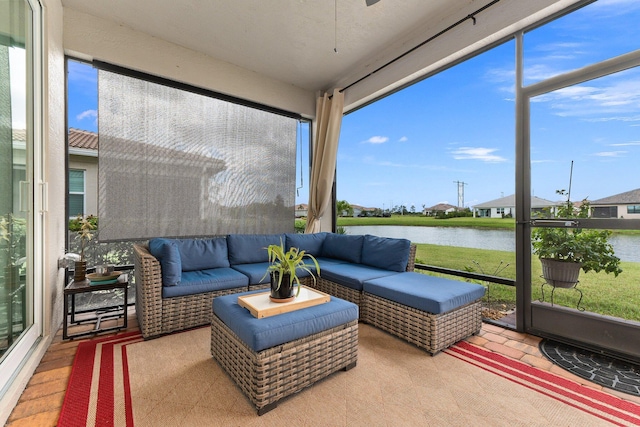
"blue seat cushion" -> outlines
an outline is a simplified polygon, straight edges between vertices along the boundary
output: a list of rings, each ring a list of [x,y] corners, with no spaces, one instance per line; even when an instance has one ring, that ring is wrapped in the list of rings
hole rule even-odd
[[[362,258],[361,263],[367,265],[391,271],[402,272],[406,271],[409,258],[410,248],[411,242],[406,239],[380,237],[371,235],[365,235],[362,250]]]
[[[233,265],[232,268],[245,275],[249,278],[249,285],[254,285],[266,283],[270,283],[270,275],[268,274],[265,275],[270,264],[269,262],[264,262],[260,263],[244,264],[237,265]]]
[[[162,292],[163,298],[167,298],[190,295],[227,289],[240,288],[247,289],[249,281],[247,276],[229,267],[225,268],[220,268],[182,272],[182,280],[177,286],[167,287],[163,287]]]
[[[321,256],[324,257],[343,260],[354,263],[361,263],[362,248],[364,237],[363,235],[345,235],[329,233],[325,238],[323,243]]]
[[[269,261],[268,257],[267,246],[274,244],[279,245],[280,243],[285,244],[285,234],[279,234],[259,235],[253,234],[229,234],[227,238],[228,254],[230,265],[236,265],[265,262]]]
[[[286,234],[286,250],[288,250],[292,247],[294,247],[304,251],[316,257],[322,253],[322,246],[326,236],[330,233],[324,232],[307,234],[295,233],[290,233]]]
[[[364,283],[364,292],[371,294],[411,307],[434,314],[445,313],[482,298],[486,289],[481,285],[411,272],[404,272],[385,277],[369,280]]]
[[[182,267],[180,254],[175,240],[162,238],[154,238],[149,240],[149,252],[159,261],[161,268],[162,282],[163,286],[175,286],[179,284],[182,278]]]
[[[321,265],[321,272],[320,276],[323,278],[350,288],[360,291],[363,289],[363,283],[368,280],[381,277],[397,274],[396,272],[376,268],[359,264],[344,263],[342,264],[335,263],[333,264]]]
[[[183,239],[175,240],[180,254],[183,271],[190,271],[229,267],[227,244],[225,237],[220,238],[198,239]]]
[[[213,313],[234,332],[236,336],[256,352],[289,342],[345,324],[358,319],[358,308],[356,304],[333,297],[332,296],[329,302],[293,311],[259,319],[250,314],[248,310],[237,304],[238,296],[250,294],[255,292],[248,292],[213,298]]]

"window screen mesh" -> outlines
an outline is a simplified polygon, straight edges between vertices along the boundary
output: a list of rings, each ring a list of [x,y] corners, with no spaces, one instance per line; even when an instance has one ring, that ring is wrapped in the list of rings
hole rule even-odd
[[[106,71],[99,70],[99,224],[101,241],[145,239],[158,236],[177,237],[223,235],[229,233],[273,233],[294,231],[296,119]]]

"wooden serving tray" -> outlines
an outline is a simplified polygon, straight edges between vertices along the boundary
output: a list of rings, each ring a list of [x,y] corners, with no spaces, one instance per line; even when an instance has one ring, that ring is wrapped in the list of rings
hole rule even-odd
[[[300,293],[292,302],[278,303],[272,302],[269,297],[271,291],[241,296],[238,297],[238,304],[242,307],[247,308],[252,315],[257,318],[262,318],[284,313],[328,302],[330,301],[330,295],[311,288],[306,286],[301,286]]]

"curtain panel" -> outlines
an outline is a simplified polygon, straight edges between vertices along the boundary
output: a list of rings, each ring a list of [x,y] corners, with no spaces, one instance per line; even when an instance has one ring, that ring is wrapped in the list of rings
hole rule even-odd
[[[316,100],[316,132],[313,146],[312,167],[308,208],[308,215],[305,233],[316,233],[321,231],[321,219],[327,212],[332,201],[332,190],[335,174],[338,145],[344,105],[344,94],[338,89],[334,89],[332,97],[327,92]]]

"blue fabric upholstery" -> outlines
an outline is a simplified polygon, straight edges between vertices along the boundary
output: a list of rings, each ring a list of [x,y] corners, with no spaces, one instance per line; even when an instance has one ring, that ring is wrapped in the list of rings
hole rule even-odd
[[[235,265],[255,263],[268,262],[268,258],[267,247],[272,244],[278,245],[285,242],[285,234],[258,235],[242,234],[232,234],[227,236],[227,241],[229,261],[231,265]]]
[[[212,269],[182,272],[182,279],[179,285],[170,287],[163,287],[162,292],[163,298],[167,298],[190,295],[207,292],[227,289],[240,288],[247,289],[249,280],[247,276],[231,268],[217,268]]]
[[[162,238],[154,238],[149,240],[149,252],[160,262],[163,286],[177,286],[181,281],[182,277],[181,272],[182,272],[181,257],[177,246],[175,240],[173,240]]]
[[[482,298],[486,289],[480,285],[412,272],[404,272],[385,277],[369,280],[364,283],[364,292],[371,294],[411,307],[434,314],[445,313]]]
[[[245,275],[249,277],[249,285],[255,285],[270,282],[270,275],[268,274],[265,275],[270,264],[269,262],[264,262],[262,263],[243,264],[237,265],[233,265],[232,268]]]
[[[257,352],[320,332],[339,326],[358,319],[358,308],[356,304],[332,297],[330,302],[269,317],[259,319],[250,314],[248,310],[238,305],[237,300],[238,296],[250,294],[253,292],[229,295],[218,297],[213,300],[213,312],[224,323],[244,342],[254,351]]]
[[[286,234],[286,250],[288,250],[292,247],[295,247],[306,252],[316,257],[322,253],[322,248],[324,240],[329,233],[323,232],[318,233],[309,234],[291,233]]]
[[[406,239],[388,238],[369,235],[365,235],[362,248],[362,256],[361,263],[367,265],[391,271],[402,272],[406,271],[410,250],[411,242]]]
[[[203,270],[217,268],[225,268],[230,266],[228,258],[227,244],[226,239],[222,238],[203,239],[186,239],[176,240],[182,263],[182,271],[188,271]]]
[[[331,264],[321,265],[321,277],[328,280],[359,291],[363,289],[363,283],[368,280],[395,274],[400,274],[395,272],[357,264],[346,263],[340,264]]]
[[[322,257],[325,257],[339,259],[355,263],[361,263],[362,246],[365,237],[361,235],[345,235],[329,233],[325,238],[322,248]]]

